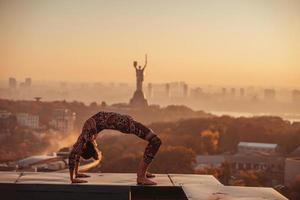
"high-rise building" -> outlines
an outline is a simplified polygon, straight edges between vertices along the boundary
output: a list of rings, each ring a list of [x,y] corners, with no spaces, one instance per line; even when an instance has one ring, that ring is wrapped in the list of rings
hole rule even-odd
[[[292,101],[295,103],[300,103],[300,90],[296,90],[296,89],[292,91]]]
[[[225,96],[227,91],[227,89],[226,88],[222,88],[222,95]]]
[[[26,87],[31,87],[32,80],[30,79],[32,78],[27,78],[26,77],[25,82]]]
[[[231,96],[233,96],[233,98],[236,94],[236,89],[235,88],[231,88]]]
[[[20,88],[30,88],[32,83],[32,82],[31,78],[26,78],[25,81],[20,83]]]
[[[240,88],[240,97],[244,97],[245,95],[245,89],[244,88]]]
[[[9,88],[12,89],[16,89],[17,87],[17,81],[14,77],[10,77],[9,80]]]
[[[165,89],[166,95],[169,99],[170,97],[170,84],[168,83],[165,84]]]
[[[274,100],[276,96],[276,91],[273,89],[265,89],[264,92],[264,99],[267,100]]]
[[[187,97],[188,95],[188,86],[185,82],[183,85],[183,97]]]

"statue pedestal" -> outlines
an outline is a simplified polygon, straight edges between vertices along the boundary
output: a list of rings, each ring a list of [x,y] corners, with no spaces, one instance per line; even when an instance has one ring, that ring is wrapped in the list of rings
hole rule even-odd
[[[144,96],[143,92],[140,90],[136,90],[132,98],[131,99],[129,104],[131,105],[129,106],[136,107],[147,107],[148,105],[147,101]]]

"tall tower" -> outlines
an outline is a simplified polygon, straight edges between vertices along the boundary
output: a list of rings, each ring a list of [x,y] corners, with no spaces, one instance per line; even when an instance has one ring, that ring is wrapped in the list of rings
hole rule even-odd
[[[188,86],[185,82],[183,85],[183,97],[187,97],[188,95]]]
[[[17,87],[17,81],[14,77],[10,77],[9,80],[9,88],[12,89],[16,89]]]
[[[170,84],[168,83],[166,83],[165,88],[167,98],[170,98],[171,94],[170,96]]]

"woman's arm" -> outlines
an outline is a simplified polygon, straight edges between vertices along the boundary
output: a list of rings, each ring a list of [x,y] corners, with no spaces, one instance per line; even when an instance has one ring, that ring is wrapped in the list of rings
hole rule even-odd
[[[84,141],[82,140],[78,140],[80,141],[77,141],[69,155],[69,165],[70,179],[72,183],[83,183],[88,181],[77,179],[76,180],[76,176],[78,175],[78,169],[80,158],[80,156],[83,150],[84,146]]]
[[[75,156],[72,155],[72,152],[69,157],[69,165],[70,179],[72,183],[84,183],[88,181],[77,179],[76,176],[77,178],[78,174],[79,158],[81,157],[75,154]]]

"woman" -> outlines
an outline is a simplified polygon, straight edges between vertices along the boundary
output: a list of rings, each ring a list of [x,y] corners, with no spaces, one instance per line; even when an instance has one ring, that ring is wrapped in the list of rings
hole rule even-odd
[[[77,142],[73,146],[73,148],[69,156],[69,162],[70,178],[73,183],[81,183],[88,182],[77,178],[89,177],[86,175],[78,173],[78,168],[80,157],[86,158],[93,157],[95,159],[99,159],[97,147],[95,140],[98,133],[105,129],[110,129],[117,130],[124,133],[130,134],[134,134],[143,139],[149,142],[145,150],[143,158],[140,163],[137,172],[137,184],[146,185],[153,185],[157,184],[149,179],[155,177],[155,176],[147,171],[149,166],[157,152],[161,144],[161,141],[153,131],[142,124],[134,120],[130,116],[112,112],[99,112],[87,120],[84,124],[81,135],[78,138]],[[92,153],[92,155],[88,155]]]

